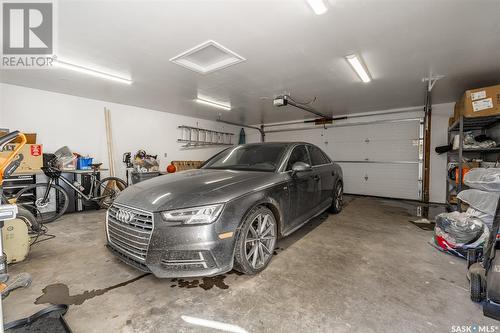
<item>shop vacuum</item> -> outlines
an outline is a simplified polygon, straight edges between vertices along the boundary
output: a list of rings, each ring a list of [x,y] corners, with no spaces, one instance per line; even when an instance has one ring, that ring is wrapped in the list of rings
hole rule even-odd
[[[483,311],[484,315],[495,319],[500,320],[500,234],[499,230],[500,222],[500,199],[496,209],[492,227],[486,248],[480,253],[473,249],[469,250],[468,255],[468,275],[470,282],[471,301],[483,303]]]

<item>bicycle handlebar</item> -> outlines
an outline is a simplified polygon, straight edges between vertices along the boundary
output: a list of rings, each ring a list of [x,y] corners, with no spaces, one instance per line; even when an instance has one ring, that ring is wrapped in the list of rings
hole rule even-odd
[[[5,170],[9,165],[25,144],[26,144],[27,140],[24,134],[18,131],[14,131],[4,136],[0,137],[0,150],[3,150],[4,146],[8,143],[19,137],[21,138],[21,142],[12,152],[0,165],[0,184],[2,184]]]

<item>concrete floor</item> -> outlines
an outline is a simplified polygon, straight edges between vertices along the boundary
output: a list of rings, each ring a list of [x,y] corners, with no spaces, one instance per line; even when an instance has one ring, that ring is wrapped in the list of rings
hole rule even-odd
[[[421,230],[408,222],[415,207],[411,204],[388,200],[352,196],[341,215],[321,216],[278,244],[277,254],[267,269],[257,276],[244,276],[232,273],[214,278],[186,280],[158,279],[151,275],[145,276],[115,259],[105,248],[104,211],[68,215],[49,225],[50,232],[57,238],[35,245],[27,261],[11,266],[10,273],[29,272],[35,279],[29,288],[13,292],[3,303],[7,321],[27,316],[50,304],[35,304],[35,301],[71,303],[66,318],[74,332],[204,332],[211,331],[183,321],[183,315],[237,325],[249,332],[277,331],[282,332],[451,332],[454,325],[487,325],[500,326],[498,322],[483,316],[481,307],[470,301],[464,261],[439,252],[428,244],[433,232]]]

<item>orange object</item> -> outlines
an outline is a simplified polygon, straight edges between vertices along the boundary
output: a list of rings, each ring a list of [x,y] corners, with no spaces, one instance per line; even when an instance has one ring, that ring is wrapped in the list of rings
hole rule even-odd
[[[462,169],[462,184],[463,182],[464,177],[471,169],[469,167],[465,167],[465,165]],[[458,185],[459,177],[459,171],[458,166],[455,170],[455,180],[457,185]]]
[[[167,172],[170,173],[174,173],[176,172],[176,168],[174,164],[172,162],[171,164],[167,166]]]
[[[0,166],[0,184],[4,183],[3,182],[3,178],[5,170],[12,160],[17,156],[19,152],[26,143],[27,141],[26,137],[23,133],[19,133],[18,137],[19,137],[21,141],[12,152],[3,162]]]

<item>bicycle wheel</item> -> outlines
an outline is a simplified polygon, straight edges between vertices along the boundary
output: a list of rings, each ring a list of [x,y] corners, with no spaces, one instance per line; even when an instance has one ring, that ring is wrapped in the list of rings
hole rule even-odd
[[[23,220],[27,226],[30,234],[38,234],[41,230],[41,225],[34,215],[27,209],[20,206],[18,206],[18,212],[16,218]]]
[[[16,204],[20,205],[29,210],[36,218],[42,224],[51,222],[55,220],[65,213],[67,209],[69,201],[68,194],[63,188],[58,185],[52,184],[49,189],[49,184],[45,183],[39,183],[22,189],[22,190],[17,193],[15,198]],[[48,194],[45,200],[44,199],[47,192]]]
[[[126,183],[122,179],[115,177],[108,177],[98,182],[98,187],[100,190],[101,196],[105,196],[99,202],[99,206],[106,209],[110,207],[117,195],[127,187]]]

